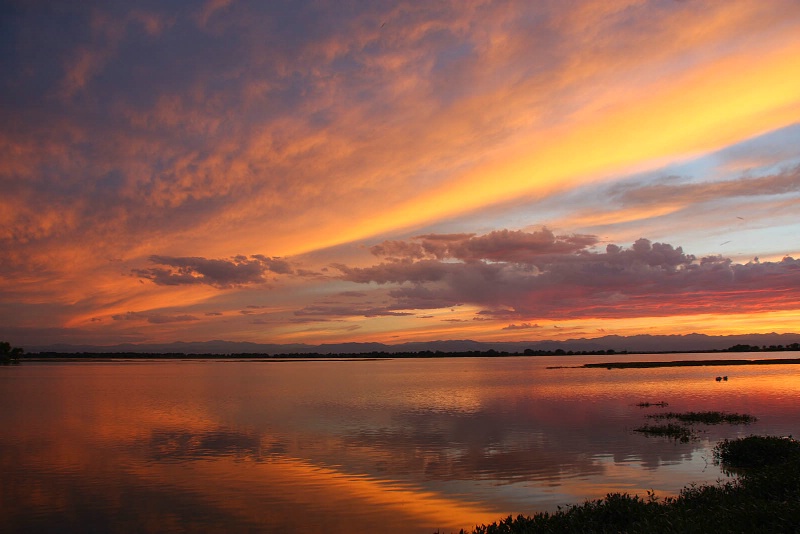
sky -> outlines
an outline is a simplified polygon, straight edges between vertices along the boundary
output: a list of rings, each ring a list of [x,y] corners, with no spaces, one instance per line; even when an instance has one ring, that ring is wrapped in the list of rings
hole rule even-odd
[[[705,333],[711,335],[800,332],[800,4],[794,0],[510,1],[395,2],[242,0],[62,2],[5,0],[0,5],[0,336],[14,345],[152,343],[222,339],[263,343],[405,342],[456,339],[487,341],[558,340],[616,335]]]

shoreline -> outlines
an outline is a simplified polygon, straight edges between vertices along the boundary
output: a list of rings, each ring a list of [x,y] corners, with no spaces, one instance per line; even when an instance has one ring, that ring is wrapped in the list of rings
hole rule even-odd
[[[615,369],[638,368],[764,365],[800,365],[800,358],[718,359],[655,361],[609,361],[590,363],[579,365],[568,365],[568,359],[572,356],[610,356],[606,353],[560,354],[513,354],[469,352],[461,353],[437,353],[436,354],[418,353],[309,354],[224,354],[134,353],[36,353],[26,354],[13,363],[80,362],[110,363],[152,361],[199,361],[280,363],[284,362],[341,361],[377,361],[403,359],[431,359],[487,357],[492,358],[522,357],[531,358],[554,356],[563,357],[566,365],[550,366],[546,369],[579,368],[598,368]],[[660,353],[638,353],[642,356],[664,354],[719,354],[719,352],[664,352]],[[774,352],[798,352],[796,351],[770,351]],[[626,353],[617,353],[617,355],[633,355]]]
[[[615,369],[638,368],[681,367],[722,366],[765,365],[776,365],[780,364],[793,365],[800,364],[800,358],[772,358],[770,359],[740,360],[721,359],[717,360],[681,360],[662,362],[647,362],[643,361],[633,362],[614,362],[588,363],[574,368],[598,368]]]

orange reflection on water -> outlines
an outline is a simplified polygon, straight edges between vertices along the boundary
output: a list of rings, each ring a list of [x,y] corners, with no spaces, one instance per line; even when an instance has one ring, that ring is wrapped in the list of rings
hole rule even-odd
[[[246,522],[272,526],[276,524],[291,524],[299,513],[303,516],[298,524],[306,528],[317,522],[322,529],[345,520],[366,529],[372,522],[379,530],[398,531],[405,525],[413,532],[412,526],[426,525],[421,531],[459,529],[494,521],[502,512],[472,502],[453,499],[409,484],[342,472],[332,467],[317,466],[301,459],[281,457],[271,457],[262,461],[233,462],[226,458],[200,462],[150,465],[137,469],[137,475],[151,484],[155,483],[202,495],[203,499]],[[310,509],[318,519],[308,517]]]
[[[654,488],[663,498],[691,482],[715,481],[719,472],[703,464],[716,439],[755,432],[797,433],[797,400],[800,396],[800,365],[614,369],[550,368],[546,366],[667,357],[610,355],[570,358],[458,358],[454,359],[270,363],[242,362],[157,362],[44,366],[25,365],[7,372],[5,398],[27,399],[4,417],[6,431],[0,438],[0,466],[15,501],[1,500],[0,509],[7,518],[20,510],[9,503],[23,500],[32,512],[17,519],[21,525],[38,514],[80,510],[123,527],[140,526],[146,531],[161,532],[188,520],[210,531],[223,524],[234,530],[301,531],[345,531],[408,532],[456,531],[516,513],[528,514],[618,491],[641,495]],[[702,441],[678,445],[632,432],[650,413],[687,410],[720,410],[748,413],[760,419],[754,426],[703,428]],[[639,408],[641,401],[669,401],[669,407]],[[684,355],[672,359],[709,359],[709,355]],[[133,509],[136,517],[110,520]],[[765,353],[737,357],[769,357]]]

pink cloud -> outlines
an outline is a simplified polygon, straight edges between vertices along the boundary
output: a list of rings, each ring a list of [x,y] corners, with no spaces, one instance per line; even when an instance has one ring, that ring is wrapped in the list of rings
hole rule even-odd
[[[588,235],[563,235],[557,236],[547,228],[532,232],[502,230],[479,236],[472,234],[431,234],[418,236],[411,241],[386,241],[369,249],[375,256],[383,256],[395,261],[425,259],[434,259],[439,260],[451,258],[467,261],[481,260],[523,262],[546,255],[570,253],[580,251],[597,243],[597,237]]]
[[[407,316],[414,315],[413,313],[404,311],[397,311],[397,307],[366,307],[362,305],[313,305],[301,309],[294,312],[296,316],[305,317],[356,316],[370,317],[389,316]]]
[[[510,324],[502,329],[505,330],[520,330],[533,329],[542,328],[537,324],[533,324],[526,322],[519,324]]]
[[[170,302],[195,305],[201,291],[183,291],[188,284],[246,291],[272,280],[291,278],[297,293],[281,304],[300,309],[333,273],[301,268],[286,259],[261,255],[232,256],[241,250],[269,250],[284,256],[398,234],[408,228],[435,228],[438,222],[522,195],[546,203],[553,190],[543,185],[561,161],[582,161],[606,139],[654,139],[663,129],[665,101],[652,96],[655,88],[690,98],[707,87],[675,82],[709,78],[712,98],[728,85],[715,80],[764,79],[740,75],[770,59],[781,87],[793,88],[779,58],[793,58],[800,12],[798,2],[706,4],[701,18],[690,2],[489,3],[357,3],[344,7],[324,2],[278,4],[210,0],[196,5],[153,3],[147,9],[123,3],[32,4],[8,19],[0,134],[0,300],[7,317],[45,317],[54,325]],[[532,320],[523,314],[565,314],[569,301],[582,313],[623,313],[622,301],[649,313],[721,303],[724,279],[730,294],[750,295],[761,280],[762,306],[782,306],[794,295],[791,284],[781,295],[772,289],[782,274],[794,282],[787,264],[772,270],[697,259],[663,242],[594,252],[595,236],[557,234],[544,228],[537,232],[426,233],[414,239],[383,241],[370,249],[383,263],[369,267],[339,258],[341,278],[352,283],[383,283],[387,302],[355,303],[363,295],[345,295],[351,305],[323,304],[334,317],[444,308],[468,302],[485,310],[511,310],[504,323]],[[667,202],[687,203],[790,193],[784,205],[791,209],[797,193],[796,143],[789,142],[782,158],[796,167],[770,176],[694,184],[667,182],[610,190],[611,202],[595,202],[614,212],[618,204],[648,207]],[[658,155],[670,160],[786,125],[796,105],[775,112],[773,93],[735,92],[728,111],[773,118],[733,132],[722,123],[685,122],[678,106],[676,140],[698,138],[684,149]],[[648,156],[622,140],[602,171],[614,177],[617,156],[648,166]],[[600,119],[616,105],[636,121],[612,135]],[[546,145],[561,130],[575,133],[582,142]],[[20,303],[59,305],[44,312],[17,314]],[[580,167],[577,180],[591,180],[595,167]],[[307,307],[308,317],[323,319],[323,308]],[[231,320],[246,299],[224,310]],[[678,300],[695,287],[703,298]],[[556,155],[539,165],[537,150]],[[730,138],[707,136],[707,132],[730,132]],[[144,284],[119,275],[134,272]],[[703,227],[688,216],[686,226]],[[558,188],[576,184],[556,179]],[[516,178],[503,171],[523,169]]]
[[[411,256],[364,268],[339,267],[344,280],[360,283],[392,284],[399,286],[389,292],[396,306],[406,309],[444,308],[458,304],[471,304],[484,307],[479,316],[486,317],[549,318],[654,316],[703,313],[745,313],[749,311],[791,309],[800,295],[800,261],[789,257],[780,262],[736,264],[723,257],[697,258],[672,245],[639,238],[629,249],[609,244],[603,253],[585,248],[595,241],[590,236],[573,240],[541,240],[541,234],[493,232],[484,236],[461,238],[447,244],[439,259],[414,259],[415,249],[409,248]],[[401,243],[393,243],[393,252],[404,250]]]
[[[118,314],[112,315],[112,319],[116,321],[145,321],[152,324],[163,324],[184,322],[199,321],[197,317],[188,314],[176,315],[169,315],[152,312],[128,312],[124,314]]]
[[[292,267],[287,261],[279,258],[269,258],[262,255],[254,255],[249,257],[239,256],[227,259],[208,259],[200,257],[181,257],[159,256],[154,255],[149,258],[151,262],[161,266],[144,269],[134,269],[133,273],[142,278],[151,280],[157,285],[180,285],[203,284],[223,288],[264,283],[266,274],[270,272],[278,274],[287,274],[292,273]]]

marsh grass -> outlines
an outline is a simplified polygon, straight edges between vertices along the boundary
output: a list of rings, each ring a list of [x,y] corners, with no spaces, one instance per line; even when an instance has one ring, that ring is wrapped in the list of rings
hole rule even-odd
[[[714,485],[688,486],[676,497],[659,498],[648,490],[646,499],[625,493],[610,493],[604,498],[562,508],[553,513],[541,512],[529,517],[520,515],[515,518],[511,516],[489,525],[475,526],[472,534],[578,533],[608,533],[613,532],[644,533],[773,532],[797,532],[800,524],[800,443],[789,438],[752,436],[734,440],[723,440],[714,449],[715,458],[723,468],[748,467],[732,481]]]
[[[674,423],[668,423],[659,425],[644,425],[633,430],[636,432],[642,433],[646,435],[668,437],[687,444],[689,441],[698,439],[696,431],[690,427]]]
[[[658,407],[667,407],[668,403],[664,401],[660,401],[662,402],[640,402],[636,404],[636,406],[641,408]]]
[[[685,443],[699,438],[697,429],[691,425],[700,424],[708,425],[729,424],[739,425],[754,423],[758,418],[747,414],[730,413],[717,411],[707,411],[703,412],[669,412],[654,414],[648,414],[646,418],[657,420],[675,420],[661,424],[646,424],[633,430],[649,436],[656,436],[667,437]]]
[[[674,419],[683,423],[691,424],[698,423],[709,425],[728,424],[749,424],[758,421],[756,417],[747,414],[729,413],[717,411],[707,411],[703,412],[668,412],[664,413],[647,415],[648,418],[655,419]]]
[[[755,436],[733,440],[726,439],[717,444],[714,450],[714,459],[716,463],[729,468],[747,469],[762,468],[783,464],[800,457],[800,443],[790,437],[782,438]]]

